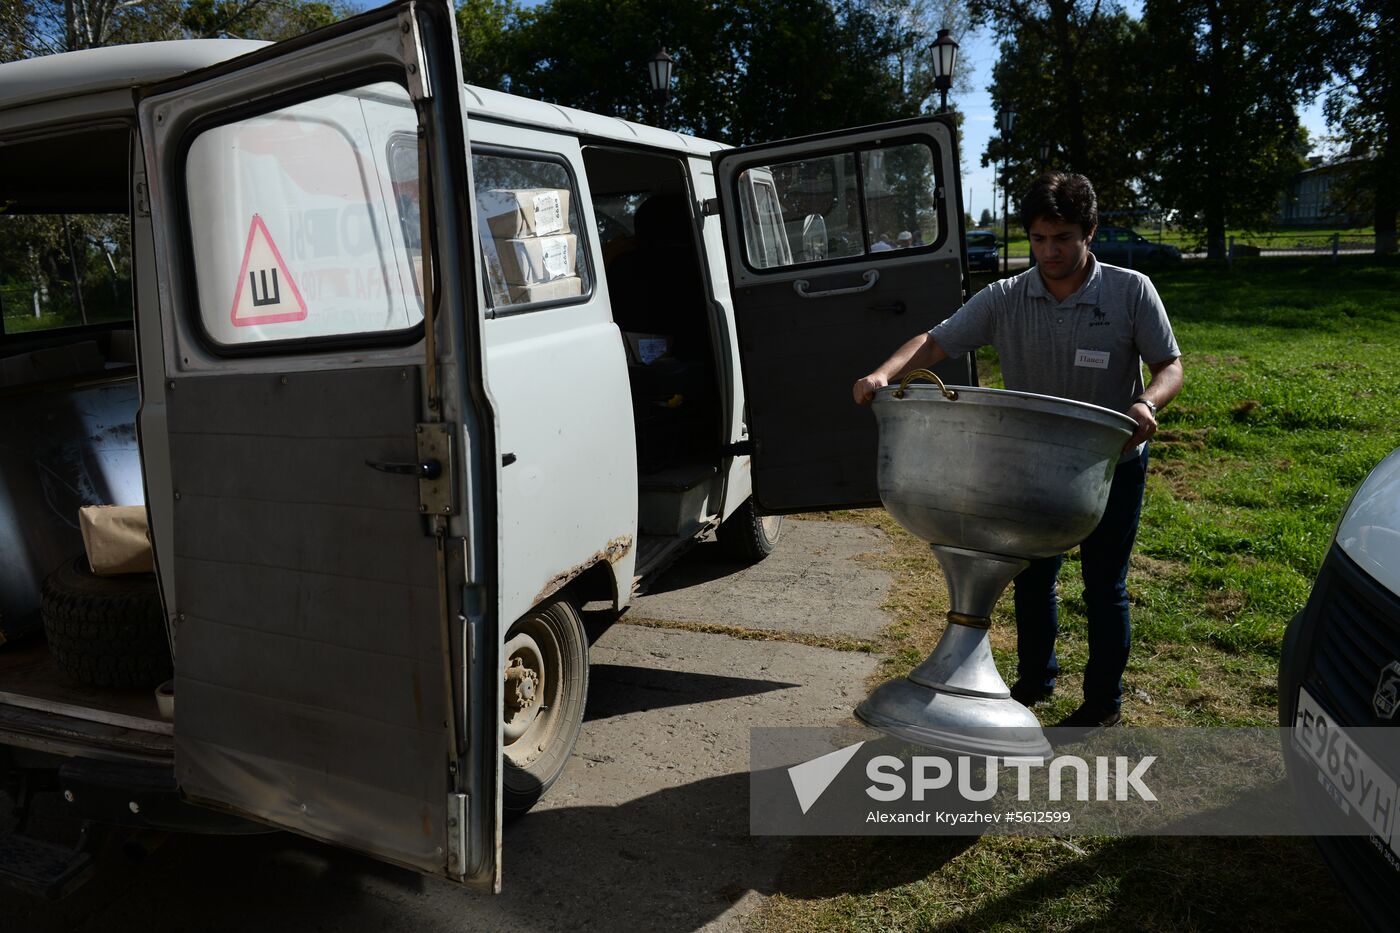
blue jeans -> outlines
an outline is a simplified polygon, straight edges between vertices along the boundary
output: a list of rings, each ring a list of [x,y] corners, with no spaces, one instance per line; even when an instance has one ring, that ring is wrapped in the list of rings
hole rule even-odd
[[[1129,605],[1126,578],[1140,517],[1148,458],[1146,445],[1140,457],[1119,464],[1115,471],[1105,511],[1098,525],[1080,547],[1088,625],[1089,656],[1084,678],[1084,703],[1107,710],[1121,708],[1123,674],[1128,660],[1131,639]],[[1064,555],[1035,560],[1014,581],[1014,599],[1016,615],[1019,680],[1052,688],[1060,669],[1054,648],[1058,630],[1058,604],[1056,580]]]

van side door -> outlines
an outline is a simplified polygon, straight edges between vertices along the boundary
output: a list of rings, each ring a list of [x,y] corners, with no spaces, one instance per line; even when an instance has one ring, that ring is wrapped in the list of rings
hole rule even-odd
[[[148,189],[157,288],[143,291],[142,315],[159,314],[159,340],[143,342],[140,429],[156,554],[176,657],[176,779],[188,799],[458,882],[499,887],[500,715],[494,506],[499,463],[483,375],[465,116],[453,10],[444,0],[420,0],[387,7],[155,87],[139,103],[145,177],[137,179],[138,203]]]
[[[951,122],[942,116],[926,118],[718,152],[714,156],[751,437],[754,499],[762,511],[774,514],[879,504],[876,476],[877,431],[871,411],[852,402],[852,383],[884,361],[900,344],[951,315],[963,303],[963,224],[957,159]],[[970,355],[943,362],[936,370],[947,383],[975,385],[976,372]]]

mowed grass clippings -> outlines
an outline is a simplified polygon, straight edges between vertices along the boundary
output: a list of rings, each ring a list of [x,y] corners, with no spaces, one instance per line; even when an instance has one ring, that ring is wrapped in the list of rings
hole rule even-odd
[[[1183,351],[1186,389],[1163,413],[1152,451],[1143,518],[1129,579],[1134,621],[1134,648],[1126,678],[1125,719],[1130,725],[1261,726],[1277,724],[1277,667],[1284,630],[1304,602],[1353,488],[1400,440],[1400,262],[1344,260],[1334,266],[1325,260],[1278,260],[1226,268],[1189,263],[1153,272]],[[753,930],[1045,930],[1068,929],[1201,930],[1230,928],[1351,929],[1360,924],[1308,839],[988,839],[854,839],[799,841],[784,884],[748,922]],[[895,578],[885,607],[895,618],[884,634],[885,657],[875,682],[906,673],[926,657],[942,630],[948,595],[932,553],[879,510],[831,513],[883,529],[894,545],[882,562]],[[1055,698],[1035,710],[1050,723],[1077,706],[1088,645],[1077,553],[1071,553],[1060,578],[1062,675]],[[1014,621],[1009,591],[994,613],[993,655],[1008,683],[1015,679]],[[984,349],[977,358],[982,385],[1001,386],[995,353]]]

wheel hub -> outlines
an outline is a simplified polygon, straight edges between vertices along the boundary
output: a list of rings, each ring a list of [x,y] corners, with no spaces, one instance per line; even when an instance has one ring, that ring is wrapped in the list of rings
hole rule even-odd
[[[505,741],[509,744],[523,737],[537,721],[543,708],[545,666],[543,654],[537,642],[528,634],[520,633],[511,638],[505,646],[503,730]]]

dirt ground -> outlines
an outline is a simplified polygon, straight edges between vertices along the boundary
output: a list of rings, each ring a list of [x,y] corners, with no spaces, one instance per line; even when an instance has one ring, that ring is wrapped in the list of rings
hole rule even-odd
[[[889,542],[875,529],[835,522],[791,521],[775,554],[747,570],[725,560],[714,543],[700,543],[616,624],[595,613],[589,623],[595,633],[587,716],[576,751],[563,777],[533,812],[506,828],[502,895],[481,895],[288,834],[241,837],[146,836],[104,847],[95,879],[65,901],[49,905],[0,888],[0,929],[37,933],[279,931],[377,933],[488,930],[729,930],[779,885],[788,859],[801,857],[801,848],[783,839],[752,837],[748,830],[748,745],[751,726],[837,725],[848,722],[878,661],[873,654],[812,645],[872,640],[888,620],[879,608],[891,581],[860,555],[882,552]],[[763,638],[743,638],[744,629],[762,632]]]

